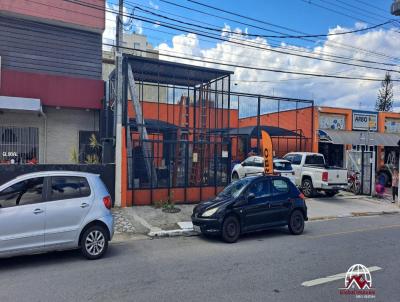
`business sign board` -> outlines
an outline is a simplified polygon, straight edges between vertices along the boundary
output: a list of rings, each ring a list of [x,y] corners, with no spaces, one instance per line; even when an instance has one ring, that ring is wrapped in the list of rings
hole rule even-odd
[[[353,111],[353,120],[352,118],[353,126],[353,130],[360,130],[369,131],[367,130],[373,131],[377,131],[378,121],[378,115],[376,112],[358,111]]]
[[[386,118],[385,121],[385,132],[388,133],[400,133],[400,119],[390,118]]]
[[[339,130],[345,130],[345,116],[343,115],[329,114],[320,114],[319,119],[319,129]]]

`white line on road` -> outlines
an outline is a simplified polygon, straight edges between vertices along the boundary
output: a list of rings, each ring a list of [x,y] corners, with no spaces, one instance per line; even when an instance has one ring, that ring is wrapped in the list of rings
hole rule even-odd
[[[306,281],[301,284],[302,286],[309,287],[319,285],[330,282],[342,279],[344,279],[346,275],[346,273],[341,273],[339,274],[333,275],[322,278],[314,279],[315,280]],[[380,267],[376,266],[372,266],[367,269],[371,272],[377,271],[383,269]]]

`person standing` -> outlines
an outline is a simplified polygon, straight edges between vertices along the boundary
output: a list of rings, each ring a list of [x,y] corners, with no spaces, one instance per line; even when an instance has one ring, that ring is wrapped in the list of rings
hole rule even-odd
[[[399,172],[397,168],[394,168],[392,175],[392,194],[393,198],[392,203],[394,203],[396,202],[396,198],[398,195],[398,188],[399,176]]]

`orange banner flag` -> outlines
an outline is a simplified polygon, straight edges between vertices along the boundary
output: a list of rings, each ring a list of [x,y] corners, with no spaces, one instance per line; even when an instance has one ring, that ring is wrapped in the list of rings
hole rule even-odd
[[[272,140],[269,134],[265,131],[261,131],[262,137],[262,154],[264,158],[264,173],[269,174],[273,174],[273,151]]]

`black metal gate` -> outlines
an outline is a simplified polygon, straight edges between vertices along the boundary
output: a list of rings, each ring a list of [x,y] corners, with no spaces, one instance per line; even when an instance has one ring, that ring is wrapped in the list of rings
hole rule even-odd
[[[149,189],[162,188],[199,187],[211,186],[218,187],[225,186],[230,182],[231,160],[230,143],[226,142],[211,142],[213,141],[202,142],[159,140],[133,140],[132,149],[132,171],[133,185],[130,189],[136,189],[151,188]],[[146,159],[143,152],[142,143],[148,143],[151,147],[151,157]],[[147,159],[156,169],[147,170],[145,164]],[[157,176],[151,175],[154,170]]]

